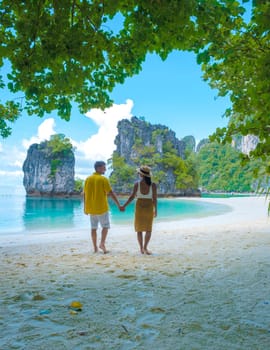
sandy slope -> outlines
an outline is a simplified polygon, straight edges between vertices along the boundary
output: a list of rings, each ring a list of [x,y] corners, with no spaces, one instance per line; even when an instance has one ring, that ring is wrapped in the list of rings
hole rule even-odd
[[[156,224],[150,246],[154,254],[150,256],[140,255],[132,227],[114,227],[110,230],[107,247],[110,251],[108,255],[93,254],[87,231],[76,234],[62,233],[57,241],[50,236],[34,237],[21,237],[1,238],[0,247],[1,258],[0,279],[0,295],[1,299],[0,318],[1,333],[0,338],[0,349],[56,349],[147,349],[151,347],[156,350],[201,349],[263,349],[269,349],[270,342],[270,221],[267,217],[267,205],[263,198],[233,198],[229,199],[203,199],[207,201],[229,204],[233,210],[229,213],[215,217]],[[80,301],[83,310],[77,312],[69,308],[71,301]]]

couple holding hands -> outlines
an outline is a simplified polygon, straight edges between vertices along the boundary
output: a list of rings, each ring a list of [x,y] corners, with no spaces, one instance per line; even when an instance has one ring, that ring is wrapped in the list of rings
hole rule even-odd
[[[110,227],[108,197],[109,196],[114,200],[120,211],[124,211],[127,205],[133,201],[136,196],[135,216],[134,225],[141,253],[149,255],[152,253],[148,250],[148,245],[151,238],[153,218],[157,216],[157,189],[156,184],[151,181],[151,172],[149,166],[142,166],[136,170],[140,176],[140,180],[134,184],[133,190],[124,205],[120,205],[118,198],[112,189],[109,180],[104,175],[106,171],[106,163],[102,161],[97,161],[94,166],[95,170],[93,174],[86,178],[84,186],[84,212],[86,215],[90,215],[91,235],[93,245],[95,254],[100,248],[104,254],[108,253],[105,244],[108,232]],[[101,234],[100,245],[97,244],[97,231],[99,223],[102,229]],[[143,231],[146,234],[143,236]]]

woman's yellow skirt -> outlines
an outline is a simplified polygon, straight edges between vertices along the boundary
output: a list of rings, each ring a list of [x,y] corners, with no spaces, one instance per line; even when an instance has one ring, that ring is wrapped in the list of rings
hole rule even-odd
[[[141,232],[145,231],[150,232],[152,231],[152,227],[154,215],[154,208],[152,199],[148,199],[140,198],[136,200],[135,213],[135,222],[134,224],[136,233],[137,232]]]

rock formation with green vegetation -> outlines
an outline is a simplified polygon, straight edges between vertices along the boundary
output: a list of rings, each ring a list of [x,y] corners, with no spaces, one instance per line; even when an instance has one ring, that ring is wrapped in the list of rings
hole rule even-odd
[[[118,123],[118,134],[115,139],[116,149],[110,161],[112,169],[111,181],[115,190],[120,193],[129,193],[137,178],[136,168],[143,164],[150,166],[153,171],[153,178],[158,184],[159,195],[170,196],[195,196],[200,195],[198,188],[207,192],[256,192],[260,179],[256,178],[256,169],[261,168],[260,160],[253,160],[243,166],[241,157],[253,151],[258,142],[257,138],[251,135],[235,137],[232,145],[215,143],[203,138],[196,147],[194,136],[187,136],[179,140],[173,131],[162,125],[153,125],[140,118],[134,117],[130,120],[123,120]]]
[[[224,145],[214,142],[208,142],[201,147],[196,155],[196,161],[200,185],[203,191],[216,192],[256,192],[258,184],[258,179],[255,178],[254,173],[255,169],[260,165],[258,160],[253,160],[243,166],[241,164],[240,151],[228,144]]]
[[[72,145],[69,140],[62,134],[52,135],[49,141],[44,141],[39,144],[32,144],[28,150],[26,159],[23,165],[24,178],[23,183],[28,196],[69,196],[79,194],[83,187],[76,185],[74,178],[75,159]]]
[[[111,160],[111,166],[113,170],[110,178],[113,186],[116,191],[122,193],[129,193],[137,177],[136,170],[140,165],[146,165],[150,166],[153,172],[153,180],[158,183],[159,191],[159,195],[170,196],[199,196],[200,192],[198,189],[198,178],[193,160],[186,157],[186,152],[193,143],[192,136],[184,141],[177,139],[174,132],[167,127],[162,125],[153,125],[147,122],[142,118],[133,117],[131,120],[123,120],[118,123],[118,134],[115,140],[116,148]]]

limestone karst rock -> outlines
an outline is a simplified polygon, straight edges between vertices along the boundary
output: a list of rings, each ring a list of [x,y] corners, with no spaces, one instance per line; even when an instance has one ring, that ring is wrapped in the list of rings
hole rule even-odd
[[[180,141],[176,136],[175,132],[163,125],[146,122],[143,118],[132,117],[131,120],[123,119],[118,124],[118,133],[115,139],[116,149],[114,154],[124,159],[126,165],[134,169],[134,176],[136,176],[135,168],[139,165],[143,158],[147,158],[150,163],[153,159],[151,157],[161,160],[165,157],[169,146],[175,156],[184,159],[186,150],[195,148],[195,139],[190,136]],[[181,189],[177,188],[175,169],[162,161],[156,161],[152,169],[155,174],[164,174],[158,181],[158,192],[160,196],[200,196],[200,191],[196,188],[189,188]],[[130,177],[127,182],[116,175],[114,178],[114,188],[117,192],[125,194],[130,192],[130,185],[135,179]],[[113,169],[113,173],[117,174],[118,169]],[[149,149],[149,155],[147,153]]]
[[[28,196],[66,196],[74,193],[74,176],[75,158],[72,150],[58,154],[56,158],[55,153],[53,155],[46,141],[41,144],[32,144],[28,150],[26,158],[23,165],[23,170],[24,174],[23,183]]]

